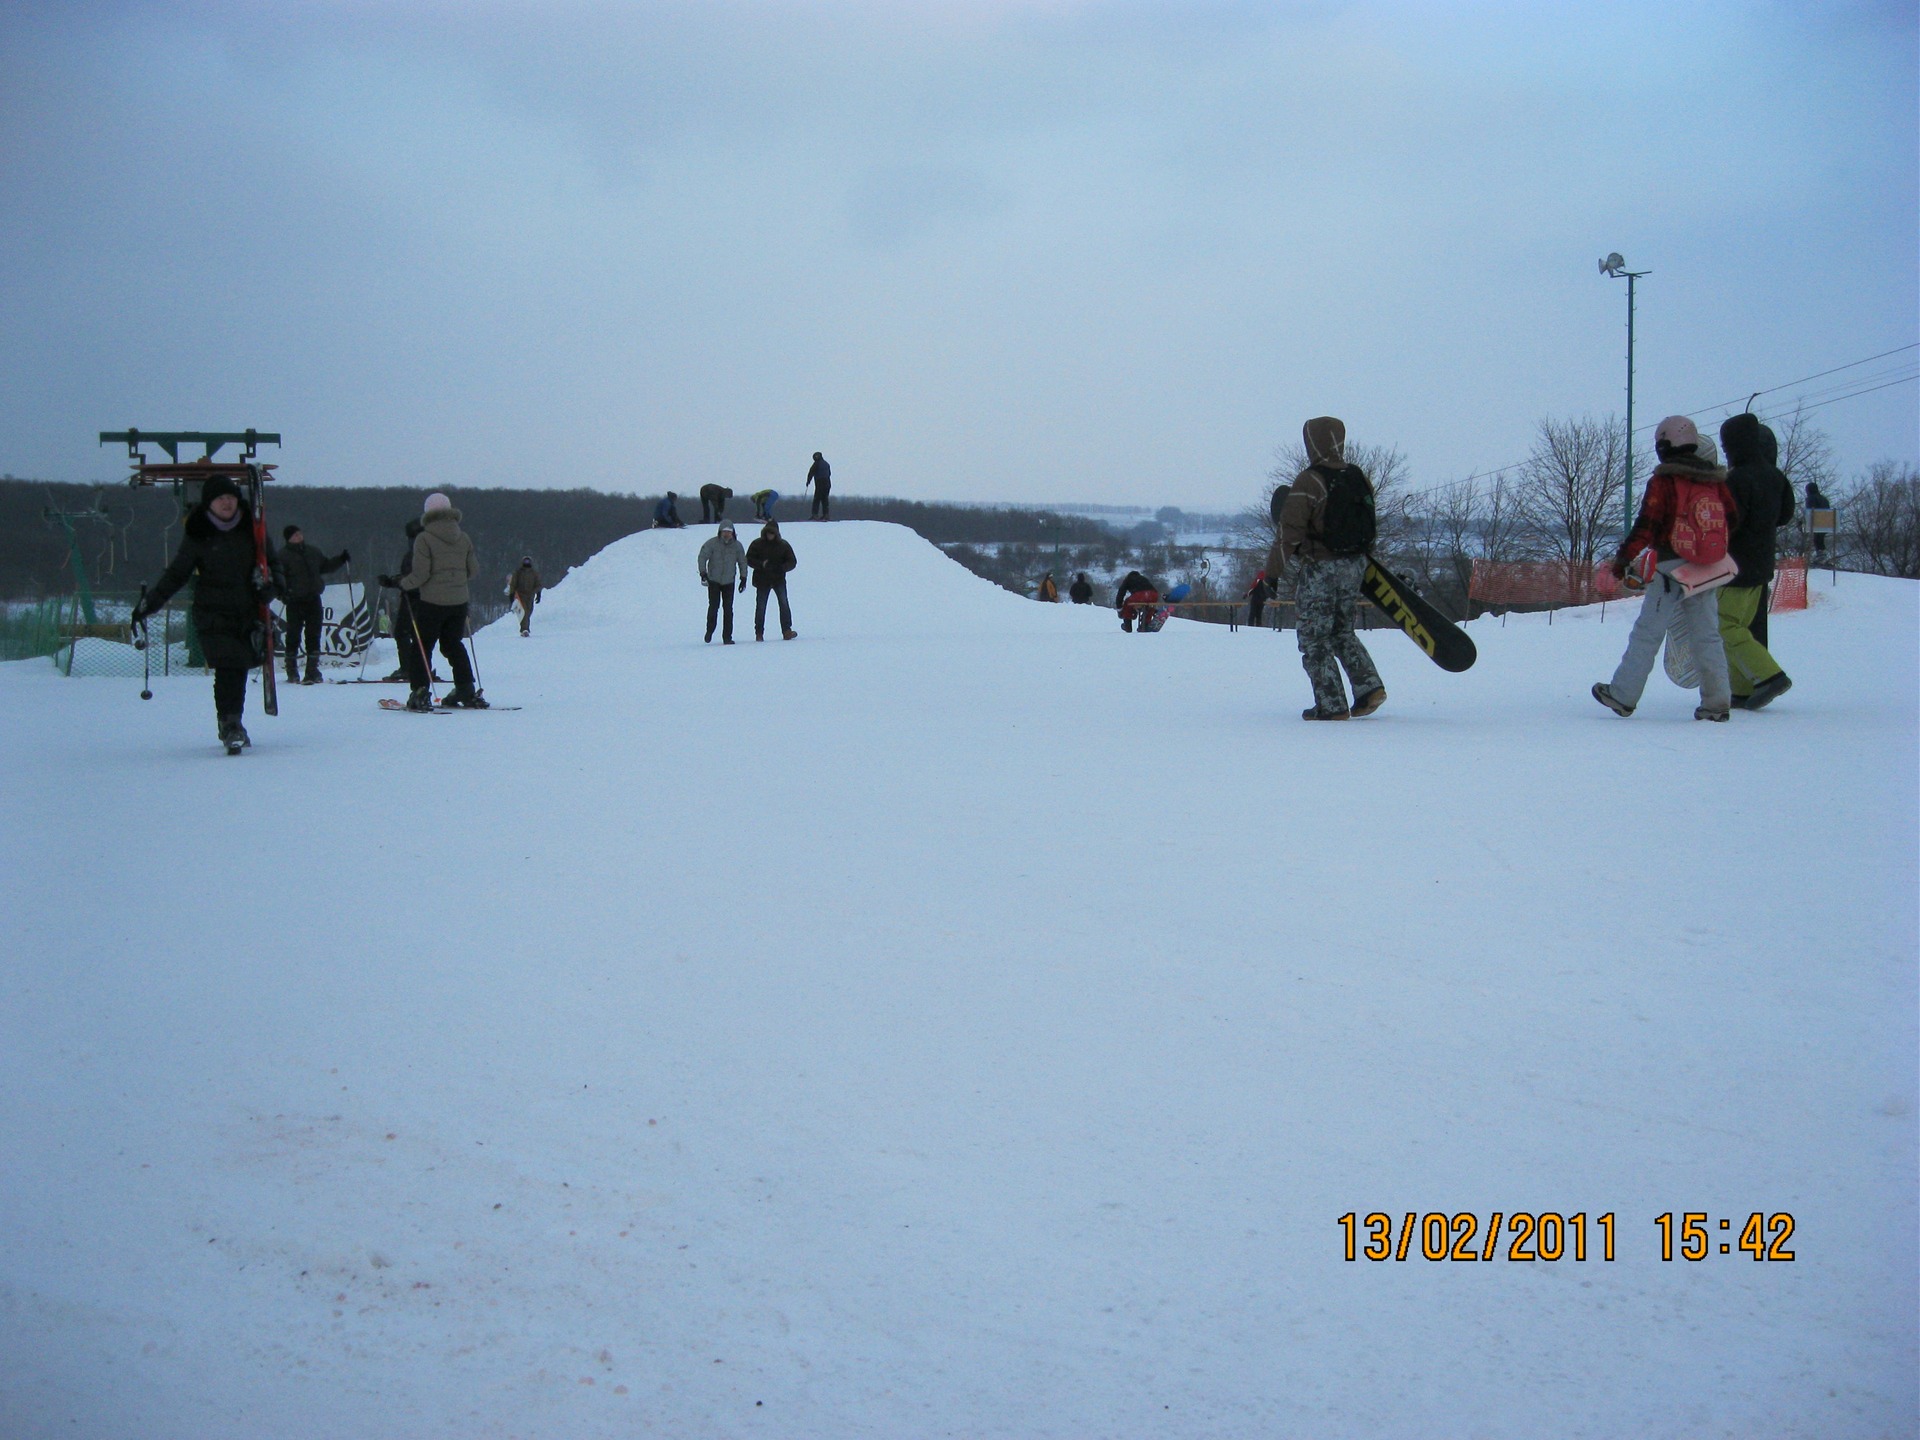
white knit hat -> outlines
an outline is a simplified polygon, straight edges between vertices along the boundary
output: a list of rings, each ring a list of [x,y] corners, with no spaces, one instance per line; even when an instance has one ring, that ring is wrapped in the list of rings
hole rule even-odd
[[[435,492],[426,497],[423,509],[423,515],[431,515],[434,511],[452,509],[452,501],[444,492]]]

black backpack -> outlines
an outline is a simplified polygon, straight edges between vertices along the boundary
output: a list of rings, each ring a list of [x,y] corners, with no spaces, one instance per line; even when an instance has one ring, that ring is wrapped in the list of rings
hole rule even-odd
[[[1321,543],[1336,556],[1357,556],[1369,552],[1375,540],[1377,529],[1373,488],[1364,471],[1352,464],[1338,470],[1322,469],[1327,488],[1327,498],[1321,510],[1319,536]]]

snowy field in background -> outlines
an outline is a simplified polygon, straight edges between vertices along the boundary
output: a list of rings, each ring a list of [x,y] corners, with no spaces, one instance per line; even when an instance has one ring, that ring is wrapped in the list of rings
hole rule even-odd
[[[1773,630],[1796,689],[1765,713],[1707,726],[1657,673],[1638,716],[1621,722],[1586,695],[1618,659],[1632,607],[1475,625],[1479,666],[1448,677],[1392,631],[1368,635],[1392,699],[1368,721],[1311,727],[1293,636],[1173,624],[1157,637],[1120,635],[1112,612],[1021,602],[889,525],[793,526],[796,643],[752,642],[748,591],[734,648],[702,645],[695,531],[631,536],[550,591],[525,642],[503,620],[477,642],[486,693],[519,713],[411,717],[378,711],[376,687],[287,688],[244,759],[217,751],[208,681],[61,680],[44,661],[0,666],[7,964],[0,971],[0,1432],[7,1440],[520,1437],[1880,1437],[1916,1431],[1916,746],[1917,586],[1850,575]],[[1586,1262],[1344,1262],[1340,1215],[1375,1211],[1589,1215]],[[1657,1214],[1728,1216],[1792,1213],[1794,1262],[1660,1261]],[[1616,1261],[1599,1261],[1592,1216],[1616,1215]]]

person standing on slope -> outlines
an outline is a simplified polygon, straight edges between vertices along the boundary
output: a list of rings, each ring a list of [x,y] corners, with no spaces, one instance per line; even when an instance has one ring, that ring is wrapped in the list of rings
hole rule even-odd
[[[1719,596],[1710,588],[1690,594],[1668,572],[1684,560],[1675,546],[1675,522],[1681,518],[1681,490],[1706,493],[1693,503],[1711,505],[1717,497],[1728,530],[1738,521],[1728,510],[1726,472],[1701,455],[1701,436],[1688,416],[1670,416],[1657,425],[1655,443],[1658,463],[1645,488],[1638,518],[1610,565],[1615,578],[1624,578],[1630,561],[1650,549],[1658,563],[1613,678],[1592,686],[1593,698],[1623,718],[1634,714],[1659,649],[1670,628],[1683,634],[1699,675],[1700,703],[1693,714],[1696,720],[1727,721],[1730,701],[1727,653],[1720,637]]]
[[[698,553],[697,567],[700,578],[707,590],[708,600],[704,641],[710,643],[714,634],[717,615],[724,609],[722,629],[723,645],[733,645],[733,602],[736,584],[740,592],[745,592],[748,564],[747,554],[739,544],[732,522],[722,521],[716,535],[705,542]],[[759,610],[764,616],[764,599]]]
[[[1069,589],[1070,602],[1077,605],[1086,605],[1092,602],[1094,593],[1093,588],[1085,572],[1079,572]]]
[[[1732,708],[1758,710],[1789,689],[1792,683],[1768,649],[1756,622],[1763,619],[1776,562],[1777,529],[1794,519],[1794,488],[1771,461],[1768,443],[1773,433],[1751,412],[1726,419],[1719,431],[1728,464],[1726,484],[1737,518],[1729,532],[1727,549],[1740,568],[1734,580],[1718,592],[1718,624],[1728,663]]]
[[[1344,460],[1345,426],[1338,418],[1322,415],[1304,423],[1303,438],[1308,465],[1294,480],[1279,513],[1277,535],[1259,579],[1270,583],[1293,571],[1297,621],[1296,638],[1316,703],[1301,713],[1306,720],[1342,720],[1375,712],[1388,697],[1372,658],[1354,631],[1353,621],[1374,535],[1373,488],[1364,471]],[[1353,701],[1348,705],[1346,684],[1352,685]]]
[[[301,526],[288,524],[283,531],[284,544],[279,556],[285,577],[284,597],[285,615],[285,669],[288,683],[320,684],[319,659],[323,614],[322,597],[326,576],[347,563],[351,553],[344,549],[331,560],[316,548],[305,542]],[[299,678],[298,653],[304,640],[307,656],[304,682]]]
[[[768,519],[760,535],[746,551],[745,561],[751,571],[756,594],[755,617],[755,637],[758,642],[764,640],[765,617],[769,595],[777,595],[782,638],[788,641],[798,637],[792,623],[785,578],[797,565],[797,559],[790,544],[782,538],[776,522]]]
[[[820,452],[814,452],[803,489],[811,485],[814,489],[810,519],[827,520],[829,516],[829,499],[831,488],[831,468]]]
[[[437,491],[425,499],[421,533],[415,539],[409,572],[395,580],[400,589],[411,594],[415,626],[423,648],[430,653],[436,643],[452,668],[455,689],[444,699],[448,706],[481,709],[490,708],[475,684],[473,670],[464,645],[469,614],[470,582],[479,567],[473,544],[460,528],[460,514],[446,494]],[[415,675],[416,684],[407,704],[410,709],[431,708],[430,694],[423,676]]]
[[[534,605],[539,602],[542,592],[541,580],[531,556],[523,556],[518,567],[508,581],[508,592],[520,611],[520,636],[526,637],[530,636],[530,621]]]
[[[195,581],[190,618],[205,662],[214,672],[213,686],[219,739],[233,754],[251,743],[242,721],[249,671],[263,662],[261,603],[272,598],[282,580],[278,558],[262,536],[271,582],[261,575],[252,509],[231,480],[217,476],[202,483],[199,505],[187,516],[179,550],[129,618],[136,627],[161,608],[190,578]]]
[[[1808,512],[1819,510],[1825,511],[1833,508],[1831,503],[1820,488],[1817,481],[1810,480],[1806,486],[1805,507]],[[1825,532],[1814,532],[1812,536],[1813,547],[1816,555],[1825,555],[1827,536]]]
[[[1059,593],[1057,584],[1051,571],[1043,576],[1037,590],[1037,600],[1046,603],[1057,603],[1059,599]]]

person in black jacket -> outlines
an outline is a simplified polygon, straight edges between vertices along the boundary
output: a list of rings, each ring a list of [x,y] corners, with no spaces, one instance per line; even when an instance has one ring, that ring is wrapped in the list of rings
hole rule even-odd
[[[391,621],[392,636],[396,645],[397,670],[385,678],[387,682],[404,681],[417,688],[440,678],[429,671],[413,622],[411,601],[406,591],[386,582],[411,573],[413,546],[423,527],[420,518],[408,519],[405,528],[407,547],[391,576],[381,577],[380,582],[385,588],[393,589],[396,595]]]
[[[829,520],[829,499],[831,488],[831,471],[829,463],[825,461],[821,452],[813,452],[812,462],[802,487],[812,486],[814,490],[810,519]]]
[[[261,575],[252,510],[231,480],[216,476],[203,482],[199,504],[187,517],[179,550],[131,616],[136,626],[158,610],[191,578],[195,581],[191,618],[202,655],[214,674],[214,695],[219,737],[232,753],[251,743],[242,723],[248,671],[262,663],[265,647],[260,605],[277,594],[281,579],[278,558],[263,536],[270,579]]]
[[[797,565],[797,559],[790,544],[782,538],[776,522],[768,519],[759,537],[747,548],[746,561],[756,590],[755,623],[755,640],[764,640],[765,619],[769,594],[777,595],[782,638],[788,641],[798,637],[792,623],[785,578]]]
[[[1069,589],[1070,602],[1077,605],[1091,604],[1093,597],[1093,588],[1085,572],[1079,572]]]
[[[1740,568],[1732,583],[1719,591],[1719,630],[1727,653],[1732,708],[1760,709],[1790,688],[1792,683],[1756,633],[1756,619],[1763,617],[1776,564],[1776,529],[1794,519],[1794,489],[1772,461],[1778,449],[1771,431],[1750,412],[1730,417],[1719,430],[1729,466],[1726,483],[1733,507],[1727,551]]]
[[[325,587],[324,577],[347,563],[351,553],[344,549],[332,560],[306,542],[300,525],[285,526],[280,557],[285,580],[284,599],[286,626],[285,670],[289,683],[320,684],[321,678],[318,668],[323,611],[321,598]],[[298,654],[304,639],[307,656],[304,682],[299,679]]]
[[[1135,570],[1129,572],[1118,584],[1115,606],[1119,613],[1123,631],[1133,632],[1135,618],[1144,619],[1151,614],[1153,606],[1158,603],[1160,596],[1157,585],[1149,578]]]

